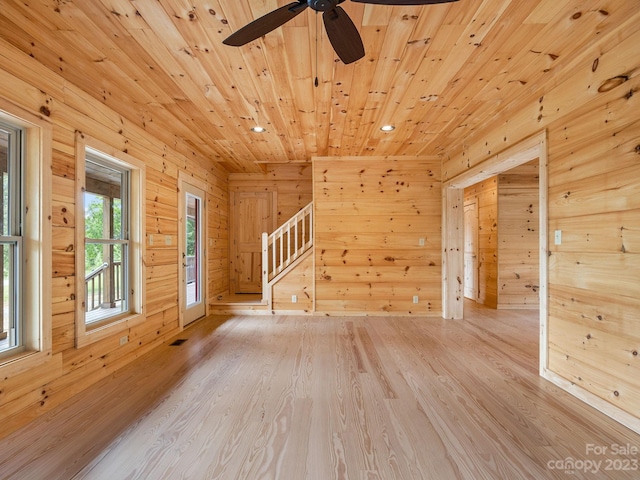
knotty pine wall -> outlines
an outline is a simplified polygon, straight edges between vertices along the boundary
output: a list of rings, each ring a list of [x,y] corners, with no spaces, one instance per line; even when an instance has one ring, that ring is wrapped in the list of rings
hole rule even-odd
[[[266,172],[262,174],[229,174],[229,191],[277,191],[277,212],[276,228],[280,226],[291,217],[312,201],[312,169],[310,163],[291,163],[287,164],[269,164],[265,166]]]
[[[53,272],[52,276],[53,346],[53,359],[39,367],[15,376],[0,375],[0,436],[4,436],[73,395],[112,373],[178,332],[178,252],[177,248],[178,220],[178,173],[182,171],[208,184],[208,236],[212,241],[208,251],[208,293],[210,297],[228,289],[228,191],[226,171],[198,158],[176,137],[171,145],[160,140],[158,136],[136,127],[103,104],[85,94],[10,45],[0,42],[2,65],[0,69],[0,96],[24,109],[48,117],[53,127],[52,190],[53,231],[52,236]],[[146,321],[128,331],[129,343],[119,346],[119,338],[108,338],[80,349],[74,348],[75,296],[75,282],[84,280],[84,271],[79,276],[75,270],[75,250],[83,247],[75,244],[75,177],[81,173],[75,170],[75,131],[81,131],[146,163],[146,254],[144,260],[146,267]],[[150,235],[164,240],[151,245],[148,240]],[[147,121],[150,129],[156,128],[150,117]]]
[[[439,158],[331,157],[314,158],[313,172],[315,238],[315,291],[317,312],[343,314],[379,314],[384,313],[441,315],[441,196],[440,163]],[[413,295],[418,295],[419,303],[413,304]],[[424,246],[419,246],[420,238],[424,239]]]
[[[477,302],[495,309],[498,303],[498,180],[495,176],[465,189],[464,194],[465,203],[475,198],[477,202],[478,222],[478,297]]]
[[[566,388],[580,387],[604,405],[612,404],[636,417],[640,417],[640,251],[640,59],[640,36],[636,20],[622,24],[612,35],[594,36],[594,43],[579,56],[559,63],[554,71],[554,88],[540,93],[537,100],[524,108],[500,113],[495,124],[466,139],[464,147],[443,161],[443,178],[449,179],[523,139],[544,129],[548,131],[548,169],[549,261],[548,370],[566,380]],[[554,245],[554,230],[562,230],[562,245]]]
[[[279,281],[272,286],[272,309],[279,312],[284,311],[290,312],[309,313],[313,312],[314,308],[314,286],[313,263],[313,255],[309,254],[294,269],[289,272]],[[297,298],[297,302],[291,302],[294,294]]]
[[[497,280],[498,292],[498,308],[537,308],[539,304],[539,182],[538,160],[507,171],[498,176],[498,272]]]

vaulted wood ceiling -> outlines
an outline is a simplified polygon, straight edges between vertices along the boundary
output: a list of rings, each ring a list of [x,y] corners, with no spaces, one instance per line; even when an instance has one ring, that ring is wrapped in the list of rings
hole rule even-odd
[[[250,21],[292,0],[4,0],[0,9],[0,36],[169,145],[180,143],[235,172],[259,172],[261,163],[308,161],[315,155],[434,155],[452,152],[492,123],[507,120],[509,113],[543,94],[554,81],[573,67],[577,56],[592,39],[624,21],[637,2],[626,0],[460,0],[453,4],[396,7],[368,5],[347,1],[342,4],[362,34],[366,57],[346,66],[333,53],[319,18],[311,9],[259,40],[240,48],[223,45],[222,40]],[[266,133],[256,134],[249,129],[257,124],[266,127]],[[391,134],[379,131],[385,123],[397,127]],[[548,112],[531,112],[532,121]]]

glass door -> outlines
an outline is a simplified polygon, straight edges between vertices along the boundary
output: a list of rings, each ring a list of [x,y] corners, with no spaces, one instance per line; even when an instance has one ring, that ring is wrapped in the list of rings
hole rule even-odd
[[[184,208],[182,214],[182,233],[183,238],[182,245],[182,293],[185,325],[205,315],[206,308],[205,297],[206,288],[204,271],[205,267],[204,222],[204,212],[205,192],[185,182],[182,189],[184,197],[183,202]]]

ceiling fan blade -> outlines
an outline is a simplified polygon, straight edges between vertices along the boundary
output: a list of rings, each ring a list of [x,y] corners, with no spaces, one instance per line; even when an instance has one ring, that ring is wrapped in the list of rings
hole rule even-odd
[[[299,0],[298,2],[294,2],[279,8],[253,21],[235,32],[223,41],[224,44],[234,46],[242,46],[272,31],[292,19],[307,8],[308,4],[306,0]]]
[[[383,5],[424,5],[446,3],[451,3],[459,0],[352,0],[352,1],[360,3],[376,4]]]
[[[343,63],[348,64],[357,61],[365,55],[364,47],[359,32],[345,11],[341,7],[337,6],[336,7],[323,13],[323,19],[327,35],[336,53]]]

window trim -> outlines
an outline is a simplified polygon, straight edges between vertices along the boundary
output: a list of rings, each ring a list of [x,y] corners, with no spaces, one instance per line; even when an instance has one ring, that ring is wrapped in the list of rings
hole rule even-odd
[[[52,126],[48,119],[30,112],[0,97],[0,118],[4,121],[22,128],[24,133],[24,162],[31,167],[24,170],[22,185],[23,212],[29,212],[23,216],[23,233],[22,237],[23,259],[22,271],[23,281],[39,287],[23,289],[22,312],[24,318],[22,342],[24,346],[14,354],[0,359],[0,372],[5,377],[9,377],[40,365],[52,358],[52,251],[50,247],[52,239],[52,198],[51,194],[52,176],[51,166],[52,152]]]
[[[145,268],[143,260],[145,256],[145,197],[144,193],[145,179],[145,164],[133,157],[81,132],[76,132],[76,283],[75,347],[80,348],[125,331],[145,321],[146,317],[144,307],[146,303],[145,292]],[[85,323],[85,288],[84,275],[85,249],[84,194],[86,187],[85,170],[87,150],[95,157],[104,157],[110,162],[126,168],[129,172],[130,191],[129,206],[129,262],[131,271],[129,281],[129,311],[89,325]]]

